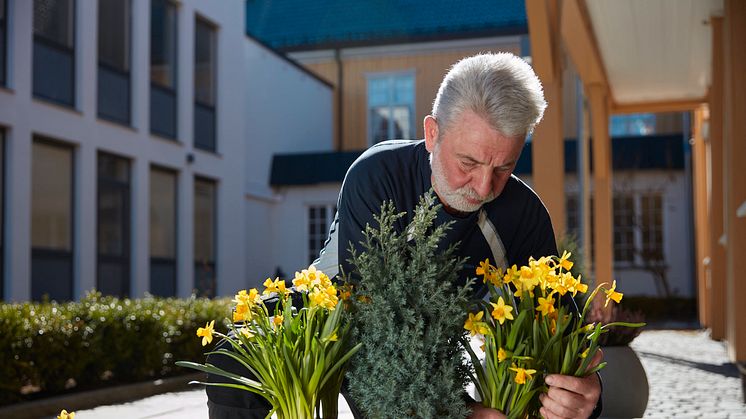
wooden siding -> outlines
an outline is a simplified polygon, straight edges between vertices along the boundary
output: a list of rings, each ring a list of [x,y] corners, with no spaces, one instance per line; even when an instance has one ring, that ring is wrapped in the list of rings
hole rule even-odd
[[[485,51],[484,48],[466,48],[462,50],[450,50],[446,52],[433,52],[405,55],[349,57],[343,59],[343,122],[341,150],[360,150],[368,147],[367,95],[367,75],[388,72],[413,72],[415,76],[415,114],[414,118],[415,138],[423,138],[422,120],[431,110],[433,101],[443,77],[451,66],[462,58]],[[300,62],[311,71],[336,86],[338,77],[336,62],[333,60],[309,63]],[[506,49],[502,44],[500,51],[508,51],[516,54],[520,54],[520,46],[517,42],[513,48]],[[337,95],[335,86],[335,115],[338,115],[336,101]],[[335,122],[335,144],[339,144],[336,129]]]

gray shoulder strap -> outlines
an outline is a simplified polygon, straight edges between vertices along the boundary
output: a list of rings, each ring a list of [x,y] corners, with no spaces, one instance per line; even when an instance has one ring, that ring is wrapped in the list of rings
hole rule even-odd
[[[490,248],[493,257],[491,262],[496,267],[505,271],[508,266],[505,249],[498,233],[494,225],[489,219],[484,209],[480,209],[478,217],[478,224],[482,233],[484,236]]]

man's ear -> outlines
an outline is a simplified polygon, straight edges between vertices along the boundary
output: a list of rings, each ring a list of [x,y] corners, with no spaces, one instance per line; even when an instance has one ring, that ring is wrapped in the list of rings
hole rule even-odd
[[[426,148],[428,152],[432,153],[438,140],[438,135],[439,131],[437,122],[435,118],[431,115],[427,115],[424,120],[424,129]]]

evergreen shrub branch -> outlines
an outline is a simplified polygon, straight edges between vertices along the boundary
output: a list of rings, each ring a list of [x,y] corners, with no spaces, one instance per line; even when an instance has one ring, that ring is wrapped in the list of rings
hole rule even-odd
[[[468,413],[464,398],[464,388],[468,380],[468,368],[464,362],[460,341],[465,335],[464,329],[465,309],[471,294],[471,281],[459,289],[455,284],[465,260],[455,256],[456,245],[451,245],[442,253],[437,246],[451,224],[432,226],[439,208],[431,191],[421,198],[410,223],[401,234],[393,227],[406,213],[397,213],[392,202],[383,202],[380,215],[375,217],[378,229],[368,225],[364,233],[363,252],[358,252],[351,246],[351,262],[354,267],[353,276],[356,280],[357,309],[354,314],[355,340],[363,343],[348,372],[351,394],[358,407],[370,418],[431,418],[435,417],[464,418]]]

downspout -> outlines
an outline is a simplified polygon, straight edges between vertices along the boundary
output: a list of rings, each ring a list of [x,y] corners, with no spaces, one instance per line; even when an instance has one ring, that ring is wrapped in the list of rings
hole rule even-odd
[[[343,64],[341,58],[341,53],[339,47],[334,52],[337,69],[337,111],[337,132],[335,148],[336,151],[342,151],[343,145],[342,137],[343,135],[343,119],[344,115],[343,98]]]

